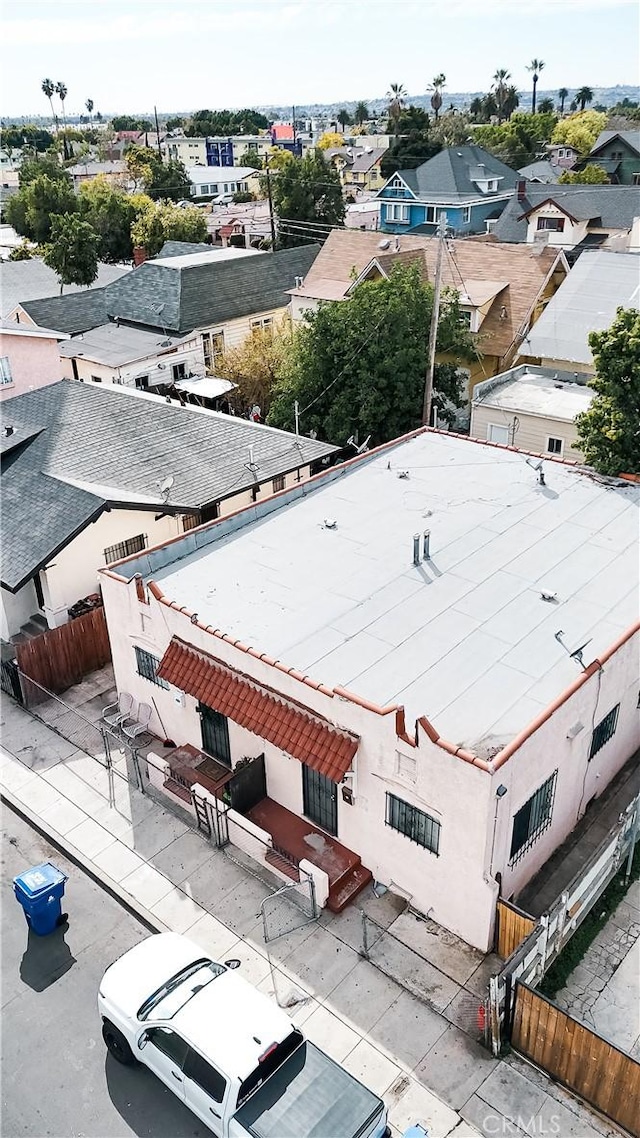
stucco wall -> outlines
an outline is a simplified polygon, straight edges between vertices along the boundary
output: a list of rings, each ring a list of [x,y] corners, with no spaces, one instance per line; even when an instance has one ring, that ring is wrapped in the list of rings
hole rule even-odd
[[[2,587],[1,593],[0,616],[0,634],[3,640],[8,641],[29,619],[33,615],[39,611],[38,603],[33,582],[30,581],[14,595]]]
[[[470,433],[472,437],[490,441],[490,424],[505,427],[509,430],[509,445],[514,445],[524,450],[536,453],[546,454],[547,442],[550,437],[563,440],[563,453],[559,457],[582,462],[583,457],[581,452],[577,447],[577,432],[575,423],[544,416],[538,416],[496,408],[483,403],[478,405],[472,404]],[[518,420],[514,429],[514,419]]]
[[[58,340],[38,336],[8,335],[0,332],[0,357],[9,357],[12,379],[12,384],[0,384],[0,400],[5,400],[17,395],[57,382],[63,377],[63,369],[58,350]]]

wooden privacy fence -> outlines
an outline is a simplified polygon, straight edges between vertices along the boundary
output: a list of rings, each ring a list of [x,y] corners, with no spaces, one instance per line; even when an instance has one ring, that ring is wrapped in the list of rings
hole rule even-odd
[[[104,609],[100,607],[24,643],[15,646],[18,667],[21,674],[26,705],[31,707],[46,697],[41,688],[50,692],[59,693],[80,682],[86,674],[104,666],[112,659]],[[28,684],[29,679],[35,680],[35,684]]]
[[[539,993],[524,984],[517,983],[512,1038],[513,1046],[552,1077],[580,1096],[631,1134],[640,1138],[640,1064],[563,1011]]]
[[[497,924],[496,953],[506,961],[535,927],[536,923],[535,919],[507,901],[499,898],[496,911]]]

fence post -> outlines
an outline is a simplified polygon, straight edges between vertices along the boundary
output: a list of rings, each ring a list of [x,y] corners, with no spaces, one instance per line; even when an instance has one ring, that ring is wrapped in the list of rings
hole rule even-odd
[[[132,746],[130,750],[133,768],[135,773],[138,788],[142,794],[146,794],[146,791],[143,778],[139,752],[135,746]]]
[[[540,918],[540,923],[542,930],[538,943],[539,960],[537,965],[536,970],[540,979],[544,976],[546,964],[548,938],[549,932],[549,913],[545,913]]]
[[[625,873],[625,885],[628,885],[631,874],[637,837],[640,829],[640,811],[639,807],[640,801],[640,795],[635,799],[631,831],[631,837],[628,856]]]
[[[490,976],[489,981],[490,1021],[491,1049],[493,1054],[496,1058],[500,1055],[501,1047],[500,1001],[500,985],[498,976]]]
[[[361,909],[362,931],[362,955],[365,959],[369,960],[369,950],[367,930],[367,919],[365,911]]]

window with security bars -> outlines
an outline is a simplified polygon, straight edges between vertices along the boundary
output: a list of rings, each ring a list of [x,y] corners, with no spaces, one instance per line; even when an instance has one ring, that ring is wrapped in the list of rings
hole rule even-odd
[[[386,824],[422,847],[438,856],[439,852],[440,831],[441,827],[439,822],[425,812],[390,793],[386,794]]]
[[[138,674],[158,686],[165,689],[169,688],[168,682],[158,676],[157,671],[160,665],[160,659],[134,645],[134,650],[136,655],[137,669]]]
[[[620,706],[618,703],[600,722],[593,731],[589,756],[590,761],[613,736],[616,730]]]
[[[147,535],[141,534],[106,548],[104,551],[104,557],[106,564],[110,564],[135,553],[144,550],[147,545]]]
[[[285,475],[279,475],[274,477],[272,481],[272,489],[274,493],[281,491],[285,489]]]
[[[543,833],[551,824],[557,774],[557,769],[517,812],[514,817],[509,862],[512,865],[519,861]]]

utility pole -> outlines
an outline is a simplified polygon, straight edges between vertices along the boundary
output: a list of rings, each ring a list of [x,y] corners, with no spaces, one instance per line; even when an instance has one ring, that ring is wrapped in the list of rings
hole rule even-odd
[[[292,117],[293,139],[293,150],[294,156],[296,153],[296,109],[294,104],[292,110]]]
[[[422,422],[422,426],[431,426],[431,418],[436,348],[439,315],[441,286],[442,264],[446,226],[446,216],[441,213],[437,231],[438,245],[434,286],[433,305],[429,337],[428,352],[428,359],[425,383]]]
[[[154,104],[154,111],[156,131],[157,146],[161,163],[163,160],[162,150],[161,146],[159,132],[159,126],[157,110],[156,106]]]
[[[272,192],[270,171],[269,162],[269,156],[268,153],[265,157],[265,168],[266,172],[267,188],[269,207],[270,223],[272,242],[272,252],[275,252],[276,246],[276,233],[273,208]]]

